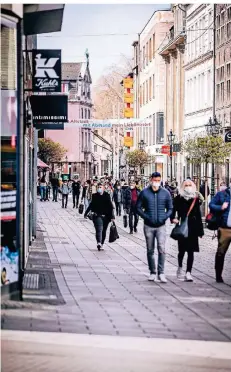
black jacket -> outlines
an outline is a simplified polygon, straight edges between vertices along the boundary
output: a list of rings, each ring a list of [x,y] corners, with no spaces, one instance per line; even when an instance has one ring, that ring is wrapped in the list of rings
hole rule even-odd
[[[51,182],[52,187],[59,187],[59,182],[58,178],[53,178],[52,177]]]
[[[123,203],[123,191],[120,189],[121,190],[115,189],[113,193],[113,199],[115,203]]]
[[[113,205],[109,194],[105,192],[101,195],[97,192],[97,193],[92,195],[92,200],[90,204],[85,213],[85,217],[91,211],[96,214],[99,215],[105,215],[109,220],[114,219]]]
[[[188,219],[189,237],[202,237],[204,234],[204,232],[202,220],[200,208],[200,203],[198,197],[193,208],[189,215]],[[173,205],[173,209],[171,217],[171,221],[175,218],[177,213],[177,219],[182,219],[183,221],[186,217],[192,203],[194,199],[191,199],[187,200],[179,195],[174,199]]]
[[[169,192],[165,189],[161,187],[155,192],[150,185],[140,193],[138,201],[136,206],[137,212],[144,220],[144,224],[151,227],[159,227],[165,224],[166,220],[171,216],[173,207],[172,204],[172,199]]]
[[[124,208],[128,210],[131,208],[132,202],[132,191],[130,187],[128,187],[124,192],[123,197],[124,199],[123,200]],[[135,189],[137,193],[137,200],[140,194],[140,189],[139,191],[136,187]]]
[[[80,193],[81,185],[80,181],[73,181],[72,186],[72,190],[73,194],[78,194]]]

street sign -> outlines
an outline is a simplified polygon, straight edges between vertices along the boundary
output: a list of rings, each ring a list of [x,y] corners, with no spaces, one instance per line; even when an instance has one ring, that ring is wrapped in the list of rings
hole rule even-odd
[[[36,50],[32,50],[32,88],[33,92],[61,92],[61,50],[52,50],[38,49]]]
[[[129,137],[127,136],[125,137],[124,138],[124,145],[125,147],[129,147],[129,148],[133,146],[133,137]]]
[[[68,118],[68,110],[67,95],[35,95],[30,97],[30,100],[32,112],[32,117],[35,128],[37,123],[38,124],[44,123],[43,129],[47,129],[45,124],[58,123],[63,124],[61,123],[67,122]]]
[[[163,145],[161,149],[161,153],[164,154],[165,154],[169,155],[170,153],[170,145]]]
[[[230,143],[231,141],[231,130],[229,131],[225,134],[225,143]]]
[[[133,87],[133,79],[128,77],[129,78],[124,78],[123,80],[123,84],[124,88],[128,89],[132,89]]]
[[[125,107],[124,110],[124,117],[127,118],[132,118],[134,114],[134,112],[133,108],[127,107]]]
[[[181,144],[180,143],[176,143],[174,144],[173,145],[173,152],[180,152],[181,150]]]

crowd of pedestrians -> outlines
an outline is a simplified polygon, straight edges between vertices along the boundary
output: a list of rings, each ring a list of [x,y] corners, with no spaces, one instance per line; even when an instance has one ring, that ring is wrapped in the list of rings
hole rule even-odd
[[[201,212],[204,206],[204,201],[210,193],[209,187],[203,181],[198,192],[194,182],[189,177],[178,187],[176,180],[168,181],[163,185],[160,173],[154,172],[151,176],[147,185],[143,189],[138,181],[131,180],[128,185],[124,180],[114,182],[108,176],[87,180],[82,184],[77,175],[73,180],[62,180],[55,177],[48,183],[44,175],[39,181],[41,201],[49,200],[52,188],[53,201],[57,202],[58,194],[61,194],[62,208],[67,208],[69,196],[72,193],[73,208],[79,209],[80,214],[84,209],[84,217],[92,220],[95,228],[96,244],[98,251],[103,250],[108,227],[110,223],[114,224],[116,218],[123,215],[124,227],[128,225],[130,234],[137,233],[138,229],[139,217],[143,219],[144,225],[143,229],[147,248],[147,260],[150,274],[149,280],[167,283],[165,272],[165,248],[167,236],[166,221],[169,220],[175,227],[170,236],[177,240],[178,246],[178,261],[177,278],[189,282],[193,281],[192,272],[195,252],[199,252],[200,248],[199,240],[204,236],[204,229]],[[209,206],[218,231],[218,247],[215,259],[215,271],[217,283],[223,283],[222,275],[224,264],[225,256],[231,241],[231,218],[230,195],[231,183],[228,188],[225,182],[221,182],[219,191],[211,200]],[[183,272],[183,261],[187,254],[186,273]],[[157,247],[158,255],[157,266],[154,257],[155,246]]]

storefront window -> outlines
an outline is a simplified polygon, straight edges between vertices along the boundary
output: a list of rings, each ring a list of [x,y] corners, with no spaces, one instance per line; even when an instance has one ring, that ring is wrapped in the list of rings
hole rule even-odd
[[[1,287],[18,281],[18,268],[19,252],[16,241],[16,191],[17,187],[16,178],[16,174],[17,154],[16,150],[17,142],[17,47],[16,24],[8,21],[2,17],[1,20]]]

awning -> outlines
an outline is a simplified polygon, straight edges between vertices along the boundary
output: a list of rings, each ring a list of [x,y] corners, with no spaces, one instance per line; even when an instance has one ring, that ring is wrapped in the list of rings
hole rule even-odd
[[[37,159],[37,167],[40,168],[49,168],[49,166],[41,160],[38,158]]]
[[[24,33],[26,36],[44,33],[57,32],[61,31],[63,18],[64,4],[24,4],[24,16],[23,20],[24,28]]]

